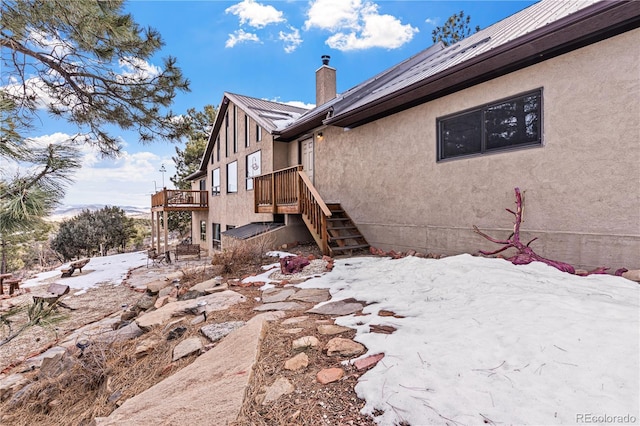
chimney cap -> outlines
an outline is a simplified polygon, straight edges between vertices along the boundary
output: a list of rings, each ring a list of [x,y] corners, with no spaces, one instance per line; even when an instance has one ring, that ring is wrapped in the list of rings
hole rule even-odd
[[[330,57],[329,55],[322,55],[321,60],[322,58],[322,64],[325,65],[329,65]]]

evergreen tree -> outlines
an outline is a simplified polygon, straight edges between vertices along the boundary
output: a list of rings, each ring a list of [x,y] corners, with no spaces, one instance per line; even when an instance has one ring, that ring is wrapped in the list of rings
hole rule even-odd
[[[3,167],[0,182],[0,245],[2,252],[1,273],[6,271],[5,248],[14,234],[30,228],[53,210],[62,198],[73,171],[79,167],[78,142],[87,142],[94,145],[105,155],[118,155],[120,148],[117,137],[110,133],[110,126],[136,131],[143,143],[158,139],[177,139],[188,129],[186,120],[177,119],[168,109],[178,91],[188,91],[188,84],[174,58],[166,58],[161,68],[147,62],[163,45],[160,35],[152,28],[141,28],[130,15],[123,12],[123,0],[3,0],[0,4],[0,158]],[[41,111],[65,120],[79,128],[77,134],[64,143],[40,148],[26,137]],[[23,173],[7,173],[9,164],[19,163]]]
[[[447,46],[454,44],[472,34],[472,30],[470,26],[471,17],[469,15],[465,16],[464,12],[460,11],[458,14],[454,14],[446,20],[442,27],[436,27],[432,32],[432,39],[434,43],[441,41]],[[478,32],[481,28],[477,25],[474,32]]]

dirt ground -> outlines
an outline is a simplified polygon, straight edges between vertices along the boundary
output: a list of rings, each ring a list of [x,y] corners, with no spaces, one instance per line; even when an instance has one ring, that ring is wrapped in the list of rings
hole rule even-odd
[[[259,360],[253,374],[239,418],[233,426],[266,425],[374,425],[373,419],[359,413],[364,402],[357,397],[354,388],[361,373],[348,366],[342,366],[337,358],[327,356],[321,349],[332,336],[322,336],[315,332],[317,319],[330,321],[329,317],[315,315],[296,326],[304,328],[306,334],[314,334],[320,341],[320,349],[308,351],[309,366],[301,372],[292,372],[284,369],[284,362],[293,356],[290,342],[301,335],[284,334],[279,322],[269,323],[262,343]],[[196,355],[171,363],[172,348],[181,340],[196,335],[203,324],[188,327],[187,332],[177,340],[164,343],[154,354],[137,361],[130,360],[136,342],[109,348],[112,360],[100,360],[100,367],[92,366],[98,377],[88,385],[86,377],[81,381],[68,379],[66,384],[43,381],[30,390],[36,403],[18,405],[5,401],[0,404],[0,411],[11,414],[0,418],[0,423],[10,425],[40,424],[45,425],[88,424],[93,417],[106,416],[128,398],[152,386],[195,360]],[[5,373],[20,371],[19,363],[28,355],[36,353],[54,345],[60,337],[84,325],[106,317],[136,303],[142,294],[134,291],[127,285],[101,285],[81,295],[64,298],[65,303],[76,310],[61,309],[62,318],[52,326],[30,328],[0,348],[0,366]],[[257,314],[253,311],[262,293],[255,287],[238,287],[230,288],[246,296],[246,301],[216,315],[206,322],[245,321]],[[294,385],[295,391],[267,405],[261,405],[260,395],[279,377],[285,377]],[[345,377],[337,382],[323,385],[316,381],[316,373],[322,369],[340,366],[346,370]],[[145,267],[132,271],[127,282],[134,287],[137,280],[148,279],[149,270]],[[225,279],[240,278],[248,274],[261,272],[258,265],[251,265],[239,273],[226,275]],[[296,253],[320,255],[316,248],[312,245],[297,248]],[[28,294],[11,299],[14,304],[24,303],[31,300]],[[128,389],[114,400],[112,388]],[[204,273],[190,277],[195,283],[208,278]],[[287,317],[304,316],[304,312],[287,312]],[[160,275],[171,271],[164,267],[153,269]],[[339,337],[353,337],[355,332],[349,332]]]

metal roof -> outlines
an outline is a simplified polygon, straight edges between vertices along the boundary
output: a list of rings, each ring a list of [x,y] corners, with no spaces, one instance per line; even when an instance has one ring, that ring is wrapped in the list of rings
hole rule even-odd
[[[284,223],[268,222],[259,222],[255,223],[251,223],[241,226],[227,230],[221,233],[224,235],[244,240],[278,228],[284,226]]]
[[[225,92],[225,97],[238,106],[257,122],[263,128],[270,133],[294,121],[307,111],[307,109],[290,105],[242,95]]]
[[[355,103],[346,97],[345,102],[337,104],[334,109],[334,116],[350,111],[427,78],[435,75],[493,49],[567,16],[595,3],[600,0],[543,0],[446,48],[442,46],[435,54],[432,47],[427,49],[410,59],[408,67],[395,66],[386,71],[388,77],[379,84],[371,84],[366,82],[355,87],[353,91],[359,94]]]

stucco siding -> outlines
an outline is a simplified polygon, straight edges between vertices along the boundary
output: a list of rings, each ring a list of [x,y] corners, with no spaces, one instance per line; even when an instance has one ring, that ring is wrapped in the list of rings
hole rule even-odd
[[[640,36],[639,29],[615,37],[348,131],[338,128],[324,128],[324,140],[316,145],[315,185],[326,201],[341,203],[372,245],[388,248],[408,248],[450,254],[498,248],[472,232],[473,224],[493,235],[507,237],[514,218],[503,209],[514,207],[514,187],[520,187],[525,193],[526,203],[524,229],[527,235],[540,237],[533,246],[540,254],[583,266],[640,267],[640,50],[633,48]],[[436,118],[532,90],[543,89],[543,146],[436,162]]]

